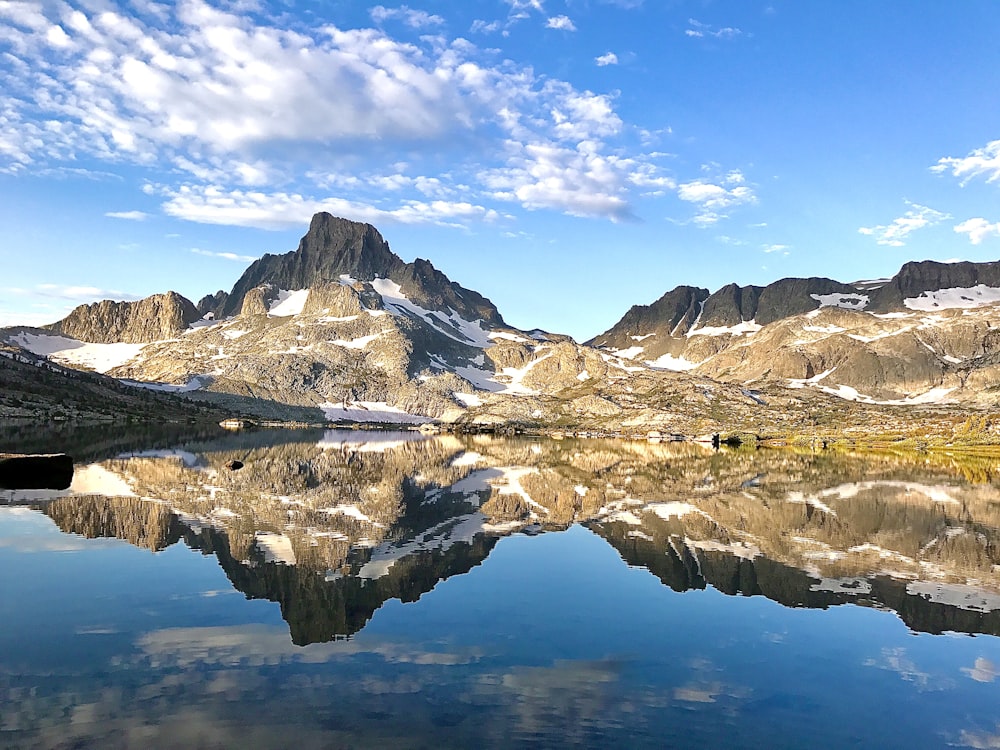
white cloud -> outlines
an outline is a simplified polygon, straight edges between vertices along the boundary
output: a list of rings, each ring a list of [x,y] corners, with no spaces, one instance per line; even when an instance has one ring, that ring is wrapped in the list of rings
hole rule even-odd
[[[564,15],[560,15],[548,18],[546,25],[547,28],[568,31],[575,31],[577,30],[572,20],[568,17]]]
[[[912,208],[903,215],[893,220],[890,224],[859,228],[858,232],[864,235],[876,237],[876,244],[895,247],[905,246],[905,241],[911,233],[919,229],[935,225],[951,217],[947,214],[907,201],[907,205]]]
[[[971,218],[962,222],[954,227],[954,232],[968,235],[970,241],[973,245],[977,245],[981,244],[983,240],[991,236],[1000,236],[1000,222],[992,223],[983,218],[980,217],[976,218]]]
[[[742,29],[732,27],[713,27],[710,25],[702,23],[692,18],[688,18],[689,28],[685,31],[685,35],[689,37],[698,38],[711,37],[719,39],[731,39],[743,35]]]
[[[143,221],[148,218],[148,214],[142,211],[136,210],[132,210],[128,211],[108,212],[104,214],[107,217],[135,221]]]
[[[728,217],[728,209],[757,202],[757,198],[751,187],[745,184],[745,178],[740,170],[732,170],[721,179],[712,181],[700,179],[680,184],[677,188],[677,194],[680,199],[698,205],[700,210],[692,220],[696,224],[706,226]]]
[[[377,23],[392,19],[398,20],[415,29],[420,29],[444,24],[444,19],[440,16],[430,14],[424,11],[414,10],[405,5],[392,9],[379,5],[370,9],[369,13],[372,19]]]
[[[250,256],[240,255],[229,252],[219,252],[209,251],[198,248],[191,248],[191,252],[200,255],[210,257],[215,257],[227,260],[242,262],[252,262],[258,259],[256,256]]]
[[[951,171],[952,175],[962,178],[961,184],[965,184],[974,177],[985,176],[988,183],[1000,181],[1000,140],[995,140],[988,143],[985,147],[974,150],[964,157],[949,157],[940,159],[936,165],[931,167],[931,171],[942,173]]]
[[[236,2],[185,0],[166,5],[137,0],[93,0],[76,9],[60,2],[0,4],[0,54],[10,51],[0,72],[0,172],[21,173],[79,164],[84,156],[111,170],[130,163],[161,172],[142,191],[163,196],[167,213],[199,221],[289,226],[301,220],[301,207],[341,205],[345,213],[389,221],[463,223],[497,218],[490,201],[517,201],[524,207],[621,220],[632,216],[631,192],[673,189],[675,182],[652,167],[653,156],[636,151],[636,133],[616,112],[616,94],[582,90],[480,49],[466,39],[415,35],[410,28],[439,25],[437,18],[406,6],[372,8],[375,21],[400,20],[407,42],[380,28],[286,27],[259,14],[240,14]],[[555,28],[572,29],[568,16],[547,16],[542,0],[506,0],[512,17],[529,14]],[[254,202],[257,195],[276,196],[297,218],[290,222]],[[500,30],[502,22],[475,22],[472,29],[485,33]],[[118,218],[139,218],[131,212],[110,212]],[[597,59],[612,65],[612,52]]]
[[[600,67],[615,65],[619,64],[619,58],[614,52],[609,52],[595,58],[595,63]]]
[[[765,253],[781,253],[784,255],[788,255],[789,246],[782,244],[766,244],[761,247]]]
[[[290,193],[231,190],[216,186],[185,185],[176,190],[165,190],[168,199],[162,207],[168,215],[198,223],[252,227],[273,230],[302,227],[317,212],[324,211],[356,220],[377,224],[432,224],[455,226],[464,220],[495,221],[503,218],[497,211],[465,202],[429,201],[405,201],[395,209],[384,209],[372,205],[335,197],[317,198]]]
[[[631,161],[600,154],[591,142],[582,142],[574,148],[550,143],[524,144],[509,142],[511,152],[507,167],[490,170],[480,175],[480,179],[494,191],[492,197],[499,200],[516,201],[530,210],[553,208],[572,215],[605,217],[615,221],[626,221],[634,218],[631,208],[624,194],[626,183],[634,165]]]

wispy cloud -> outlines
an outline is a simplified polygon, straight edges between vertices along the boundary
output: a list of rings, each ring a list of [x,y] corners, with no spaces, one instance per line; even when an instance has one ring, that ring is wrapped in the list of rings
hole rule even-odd
[[[990,142],[984,147],[974,150],[964,157],[948,157],[940,159],[936,165],[930,168],[932,172],[943,173],[950,171],[953,176],[960,177],[962,186],[966,184],[975,177],[985,176],[988,183],[1000,181],[1000,140],[995,140]]]
[[[744,33],[741,29],[733,27],[714,27],[708,24],[702,23],[695,19],[689,18],[688,20],[689,28],[685,30],[685,35],[689,37],[698,38],[710,37],[718,39],[731,39],[740,36]]]
[[[66,285],[45,283],[37,285],[34,290],[35,295],[82,303],[108,299],[119,301],[132,301],[142,299],[141,295],[132,294],[118,290],[110,290],[92,286],[80,285]]]
[[[617,55],[611,51],[605,54],[595,58],[596,65],[601,67],[619,64],[619,59]]]
[[[967,234],[972,245],[978,245],[991,236],[996,236],[1000,237],[1000,222],[991,223],[984,218],[978,217],[969,219],[960,223],[953,228],[956,233]]]
[[[859,227],[858,232],[863,235],[874,236],[877,244],[886,246],[899,247],[904,246],[907,239],[912,232],[927,227],[934,226],[952,217],[950,215],[924,206],[906,201],[910,208],[904,215],[895,219],[890,224],[867,227]]]
[[[198,248],[191,248],[191,252],[200,255],[210,257],[215,257],[228,260],[240,262],[252,262],[258,259],[256,256],[239,255],[231,252],[218,252],[205,250]]]
[[[576,27],[572,20],[567,16],[563,15],[548,18],[546,25],[547,28],[567,31],[577,31]]]
[[[789,253],[789,246],[784,244],[766,244],[762,246],[763,252],[768,254],[775,253],[780,253],[787,256]]]
[[[150,216],[146,213],[138,210],[129,210],[131,211],[109,212],[104,214],[106,217],[133,221],[144,221]]]

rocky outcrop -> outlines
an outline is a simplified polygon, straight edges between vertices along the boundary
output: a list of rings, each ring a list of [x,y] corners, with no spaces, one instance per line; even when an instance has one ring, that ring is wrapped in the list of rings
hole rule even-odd
[[[654,333],[658,338],[657,344],[661,343],[659,339],[671,339],[677,332],[681,335],[689,329],[698,318],[709,295],[708,289],[689,286],[679,286],[663,295],[660,299],[649,305],[634,305],[615,326],[586,343],[596,346],[627,350],[635,341]]]
[[[214,317],[218,317],[222,312],[229,295],[224,290],[220,290],[213,294],[204,296],[197,304],[197,309],[200,315],[205,316],[210,314]]]
[[[135,302],[118,302],[107,300],[77,307],[64,319],[46,328],[52,331],[82,341],[96,343],[145,343],[173,338],[179,335],[202,316],[191,301],[173,291],[151,296]]]
[[[990,287],[1000,287],[1000,262],[974,263],[970,262],[946,263],[931,261],[905,263],[898,273],[883,286],[873,291],[869,311],[879,313],[890,312],[904,308],[904,300],[920,297],[923,293],[942,289],[971,288],[981,284]]]

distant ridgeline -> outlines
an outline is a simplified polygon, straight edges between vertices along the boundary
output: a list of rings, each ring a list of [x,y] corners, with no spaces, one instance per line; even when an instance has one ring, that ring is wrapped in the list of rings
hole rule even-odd
[[[1000,263],[907,263],[893,278],[849,283],[820,278],[783,279],[765,287],[728,285],[717,291],[680,285],[650,305],[632,307],[610,330],[583,345],[562,334],[509,327],[491,300],[448,279],[427,260],[401,261],[373,226],[319,213],[294,252],[265,256],[251,264],[229,292],[221,290],[194,303],[171,291],[134,302],[102,302],[78,307],[67,318],[43,329],[11,328],[0,332],[8,361],[18,352],[42,356],[65,367],[90,370],[145,389],[184,395],[226,411],[282,420],[415,423],[429,421],[643,433],[653,429],[692,435],[735,429],[789,431],[802,423],[791,414],[819,413],[829,424],[865,426],[883,406],[957,405],[993,408],[1000,374]],[[0,400],[0,414],[15,415],[15,405]]]

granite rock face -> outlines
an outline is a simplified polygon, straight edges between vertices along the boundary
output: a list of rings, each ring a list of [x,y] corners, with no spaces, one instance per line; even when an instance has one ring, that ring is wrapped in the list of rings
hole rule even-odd
[[[151,296],[135,302],[118,302],[107,300],[77,307],[64,319],[47,327],[52,331],[84,342],[101,343],[145,343],[173,338],[179,335],[202,316],[191,301],[174,292]]]

